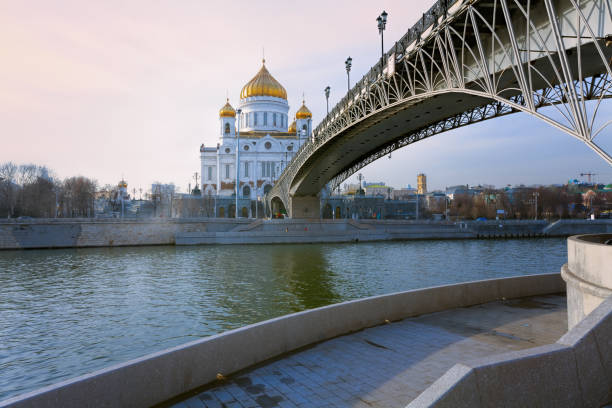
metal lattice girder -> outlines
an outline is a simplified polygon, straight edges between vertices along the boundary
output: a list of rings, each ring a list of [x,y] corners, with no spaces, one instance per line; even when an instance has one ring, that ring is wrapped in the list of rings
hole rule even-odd
[[[267,200],[277,197],[288,207],[290,197],[315,194],[329,182],[332,188],[364,166],[397,149],[422,139],[451,129],[514,112],[525,112],[582,141],[612,166],[612,157],[595,143],[595,139],[612,121],[596,122],[598,109],[603,100],[612,96],[612,72],[610,66],[612,51],[612,0],[440,0],[388,52],[384,58],[394,63],[384,67],[380,61],[343,98],[313,132],[312,140],[302,146],[268,195]],[[546,105],[555,108],[542,111]]]

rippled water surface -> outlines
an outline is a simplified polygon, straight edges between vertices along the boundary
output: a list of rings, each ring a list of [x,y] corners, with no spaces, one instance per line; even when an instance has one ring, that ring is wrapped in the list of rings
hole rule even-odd
[[[566,259],[566,241],[562,239],[533,239],[529,240],[508,240],[418,241],[320,245],[157,247],[14,251],[0,251],[0,400],[46,385],[205,336],[277,316],[346,300],[428,286],[506,276],[558,272]]]

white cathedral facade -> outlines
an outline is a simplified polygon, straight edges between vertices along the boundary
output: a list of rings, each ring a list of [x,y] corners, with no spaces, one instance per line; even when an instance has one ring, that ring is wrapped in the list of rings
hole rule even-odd
[[[267,70],[264,59],[261,69],[241,90],[238,109],[233,109],[228,100],[219,113],[219,140],[215,147],[208,147],[202,144],[200,148],[201,170],[201,190],[204,197],[235,198],[236,172],[238,170],[239,184],[238,193],[242,208],[239,212],[242,216],[253,216],[250,202],[255,202],[267,193],[300,146],[309,140],[312,130],[312,115],[304,103],[295,114],[295,120],[289,125],[289,107],[286,90]],[[219,206],[220,212],[215,208],[216,216],[232,216],[229,210]],[[237,160],[237,147],[239,151],[239,164]]]

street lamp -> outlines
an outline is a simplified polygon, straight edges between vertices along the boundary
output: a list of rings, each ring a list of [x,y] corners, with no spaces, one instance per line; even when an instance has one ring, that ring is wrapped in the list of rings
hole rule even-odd
[[[537,220],[537,212],[538,206],[537,202],[538,200],[539,192],[534,192],[533,195],[535,198],[535,218],[533,219]]]
[[[350,71],[352,64],[352,59],[350,56],[346,59],[345,64],[345,65],[347,73],[347,80],[348,90],[350,93]]]
[[[238,219],[238,208],[239,186],[239,170],[240,166],[239,157],[239,142],[240,138],[239,133],[240,123],[242,110],[239,107],[236,111],[238,117],[236,129],[237,138],[236,147],[236,187],[235,214],[235,218]]]
[[[328,85],[324,90],[326,99],[327,113],[328,116],[329,114],[329,102],[330,88]]]
[[[379,33],[381,37],[381,70],[384,64],[384,34],[383,34],[386,27],[387,17],[388,14],[383,9],[383,11],[376,19],[379,32]]]

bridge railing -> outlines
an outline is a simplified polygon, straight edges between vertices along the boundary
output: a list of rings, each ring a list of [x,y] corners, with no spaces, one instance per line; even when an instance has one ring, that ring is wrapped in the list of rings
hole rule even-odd
[[[338,103],[334,106],[330,112],[313,131],[313,135],[315,138],[334,120],[347,108],[351,105],[354,99],[364,93],[367,93],[368,86],[381,78],[384,72],[385,64],[389,56],[395,54],[396,62],[400,62],[404,58],[409,47],[414,42],[421,39],[422,34],[426,32],[429,28],[437,26],[440,17],[447,17],[450,7],[463,0],[439,0],[426,12],[422,16],[416,24],[406,32],[402,38],[394,44],[370,70],[356,83]]]
[[[277,179],[277,185],[285,178],[287,173],[291,173],[294,168],[299,168],[310,154],[319,145],[323,143],[328,139],[321,139],[324,130],[360,97],[368,92],[369,86],[383,77],[385,65],[389,55],[395,53],[396,63],[400,62],[406,55],[409,47],[413,42],[420,40],[422,35],[431,27],[435,27],[441,17],[447,17],[450,8],[457,3],[464,0],[438,0],[431,8],[424,13],[419,21],[402,36],[382,57],[346,94],[332,109],[313,131],[311,140],[300,147],[295,154],[294,158]]]

